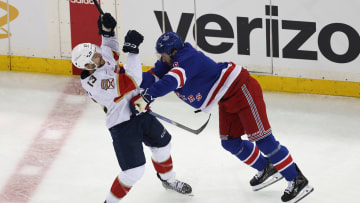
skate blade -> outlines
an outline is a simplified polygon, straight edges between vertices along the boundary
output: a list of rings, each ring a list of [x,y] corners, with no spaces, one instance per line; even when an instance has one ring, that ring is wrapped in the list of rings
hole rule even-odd
[[[303,199],[304,198],[312,192],[313,192],[314,188],[312,186],[308,185],[307,186],[303,188],[299,194],[293,199],[290,201],[288,202],[291,203],[296,203]]]
[[[283,177],[279,172],[273,175],[267,180],[263,183],[259,185],[253,186],[252,187],[253,191],[257,191],[262,189],[275,183],[283,178]]]
[[[190,196],[191,197],[195,195],[191,192],[192,193],[182,193],[177,191],[170,188],[165,188],[166,191],[170,191],[172,193],[180,194],[181,195]]]

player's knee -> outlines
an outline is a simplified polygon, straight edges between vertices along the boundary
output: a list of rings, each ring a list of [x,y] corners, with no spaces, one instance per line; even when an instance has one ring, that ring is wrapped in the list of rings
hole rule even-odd
[[[243,143],[240,137],[238,138],[237,138],[229,140],[221,140],[222,147],[226,150],[232,153],[232,154],[236,154],[242,149],[243,145]]]
[[[171,151],[171,142],[169,142],[166,146],[162,147],[151,147],[152,155],[153,160],[157,162],[161,162],[165,161],[170,157]]]
[[[121,182],[126,185],[129,186],[130,186],[134,185],[137,181],[141,179],[141,178],[144,174],[145,170],[145,165],[144,165],[137,167],[133,168],[120,172],[119,176],[118,176]]]

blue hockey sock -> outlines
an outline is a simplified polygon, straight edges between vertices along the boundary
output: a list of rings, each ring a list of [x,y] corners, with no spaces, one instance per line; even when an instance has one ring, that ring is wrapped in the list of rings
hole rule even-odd
[[[268,163],[266,159],[261,153],[257,147],[252,143],[246,140],[241,140],[240,136],[239,138],[228,140],[223,140],[221,141],[223,148],[230,152],[237,157],[246,164],[260,171],[264,169]]]
[[[271,133],[270,135],[256,142],[256,144],[260,150],[260,151],[264,153],[265,155],[279,172],[284,176],[287,181],[290,181],[294,179],[298,174],[297,170],[296,169],[295,164],[288,150],[285,146],[281,146],[279,142],[275,140],[274,136]]]

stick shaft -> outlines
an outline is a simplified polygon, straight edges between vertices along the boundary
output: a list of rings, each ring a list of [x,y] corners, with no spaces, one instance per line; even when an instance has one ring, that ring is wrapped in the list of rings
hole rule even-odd
[[[94,3],[101,15],[102,14],[103,16],[104,13],[99,4],[97,0],[93,0]]]
[[[192,133],[197,134],[201,133],[203,130],[207,125],[210,119],[211,115],[210,113],[208,120],[198,129],[192,129],[179,123],[169,119],[154,112],[150,111],[149,112],[150,114],[162,120],[167,122],[180,128]]]

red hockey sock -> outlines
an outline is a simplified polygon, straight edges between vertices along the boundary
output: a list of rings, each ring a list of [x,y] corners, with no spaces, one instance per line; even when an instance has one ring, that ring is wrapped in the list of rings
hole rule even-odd
[[[160,162],[160,163],[153,160],[152,161],[155,169],[159,174],[163,174],[168,172],[172,170],[173,167],[171,155],[166,161],[162,162]]]
[[[120,199],[121,199],[130,191],[131,187],[132,186],[127,186],[120,182],[120,181],[117,176],[113,183],[111,189],[112,194],[116,197]]]

